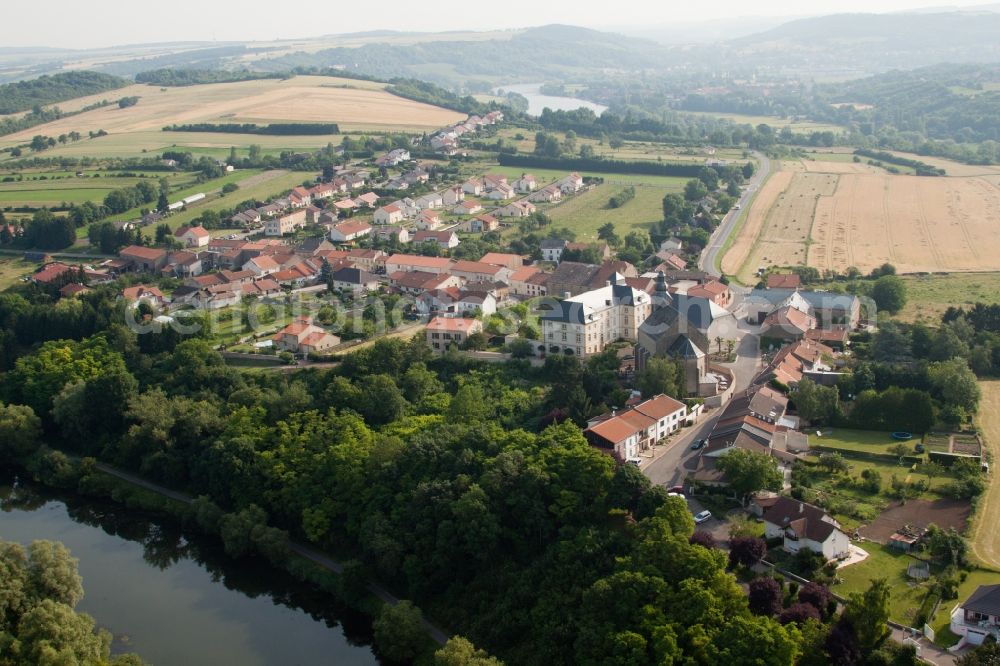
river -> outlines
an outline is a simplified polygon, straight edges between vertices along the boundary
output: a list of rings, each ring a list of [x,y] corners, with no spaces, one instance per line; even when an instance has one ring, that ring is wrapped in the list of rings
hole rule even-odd
[[[364,616],[339,606],[330,596],[315,591],[259,560],[231,560],[215,540],[189,535],[174,526],[151,521],[149,516],[112,504],[52,492],[34,484],[19,482],[11,471],[0,469],[0,538],[27,544],[36,539],[61,540],[78,560],[86,594],[77,609],[93,616],[98,624],[114,634],[113,653],[135,652],[153,666],[244,666],[328,664],[355,666],[379,664],[370,647],[372,625]]]
[[[568,111],[583,108],[591,109],[599,117],[608,107],[596,103],[571,97],[544,95],[539,92],[542,84],[515,84],[503,86],[497,90],[509,92],[515,92],[525,97],[528,101],[528,113],[535,116],[539,116],[545,108]]]

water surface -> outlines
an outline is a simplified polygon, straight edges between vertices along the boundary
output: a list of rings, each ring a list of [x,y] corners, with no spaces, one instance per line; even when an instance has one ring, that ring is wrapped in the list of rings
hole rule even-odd
[[[317,592],[259,560],[231,560],[215,540],[185,533],[175,526],[151,520],[149,516],[111,504],[70,495],[58,495],[35,485],[16,481],[14,474],[0,469],[0,538],[25,544],[37,539],[61,540],[79,560],[79,570],[84,582],[85,596],[77,609],[93,616],[98,624],[114,634],[113,652],[135,652],[153,666],[245,666],[326,664],[367,666],[379,663],[370,648],[370,622],[363,616],[342,607],[328,595]]]

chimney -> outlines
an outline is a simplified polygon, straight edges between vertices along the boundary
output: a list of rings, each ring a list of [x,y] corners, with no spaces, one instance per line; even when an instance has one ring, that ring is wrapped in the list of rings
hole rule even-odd
[[[609,287],[612,285],[612,281],[610,280],[606,280],[605,282],[605,286],[608,287]]]
[[[804,503],[800,502],[799,507],[799,514],[804,513]]]
[[[563,298],[566,299],[567,299],[571,298],[571,292],[567,291],[564,291],[563,294]]]

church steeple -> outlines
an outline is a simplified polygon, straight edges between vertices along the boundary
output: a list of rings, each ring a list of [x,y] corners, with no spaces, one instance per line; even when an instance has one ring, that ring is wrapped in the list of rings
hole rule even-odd
[[[653,303],[654,309],[659,309],[670,305],[672,300],[667,288],[666,278],[663,272],[659,271],[657,275],[655,286],[655,292],[653,298]]]

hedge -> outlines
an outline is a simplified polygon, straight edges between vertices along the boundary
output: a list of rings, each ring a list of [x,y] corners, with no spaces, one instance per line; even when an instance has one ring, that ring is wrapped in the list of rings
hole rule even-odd
[[[883,454],[817,445],[810,444],[810,451],[836,453],[840,454],[845,458],[860,460],[866,460],[876,462],[884,462],[895,463],[901,461],[911,464],[919,464],[925,462],[924,457],[911,455],[897,456],[893,454]]]
[[[957,454],[949,452],[935,451],[929,451],[928,454],[931,460],[939,463],[948,468],[958,460],[963,459],[969,459],[981,461],[981,456],[976,456],[968,454]]]
[[[697,178],[704,165],[685,163],[667,163],[648,161],[630,161],[578,158],[554,158],[520,154],[514,155],[504,153],[499,155],[498,159],[500,166],[576,171],[585,171],[609,173],[653,175]]]
[[[335,123],[274,123],[267,125],[258,125],[251,123],[238,124],[234,123],[219,124],[209,123],[197,123],[195,124],[172,125],[164,127],[162,131],[189,132],[208,132],[265,135],[318,135],[339,134],[339,126]]]

